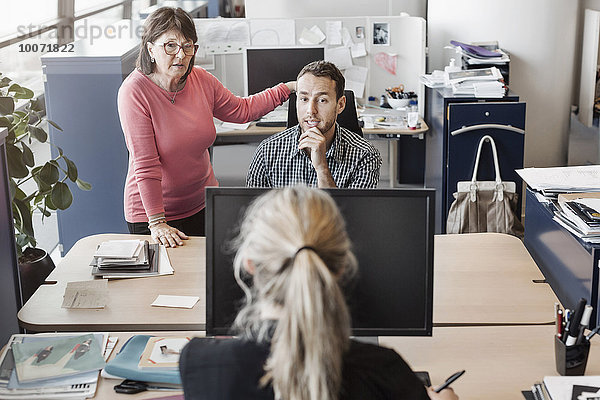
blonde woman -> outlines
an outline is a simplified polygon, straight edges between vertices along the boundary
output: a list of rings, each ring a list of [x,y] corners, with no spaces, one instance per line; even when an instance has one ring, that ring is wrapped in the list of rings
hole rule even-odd
[[[249,209],[241,226],[234,266],[236,279],[246,294],[246,303],[238,314],[234,324],[237,339],[193,339],[183,351],[180,360],[180,368],[186,399],[272,399],[295,400],[372,399],[428,399],[454,400],[458,398],[450,388],[437,393],[425,388],[400,356],[392,350],[350,340],[350,319],[340,283],[352,277],[356,270],[356,263],[340,212],[331,197],[321,190],[298,186],[270,191],[256,200]],[[243,278],[251,278],[252,286],[248,288]]]

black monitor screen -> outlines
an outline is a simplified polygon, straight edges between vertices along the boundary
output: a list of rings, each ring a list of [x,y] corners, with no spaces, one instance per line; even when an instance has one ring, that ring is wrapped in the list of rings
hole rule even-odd
[[[346,222],[347,229],[359,265],[357,278],[343,289],[350,308],[353,335],[359,336],[412,335],[424,336],[432,334],[434,198],[434,189],[419,188],[415,189],[380,189],[371,190],[349,189],[334,189],[328,190],[339,207]],[[206,193],[206,267],[206,299],[207,303],[206,328],[208,335],[220,335],[227,334],[242,302],[243,292],[236,283],[233,272],[233,257],[230,241],[238,232],[240,222],[246,209],[252,200],[268,189],[245,188],[207,188]]]
[[[274,47],[272,48],[247,48],[245,52],[246,90],[247,95],[254,94],[282,82],[295,81],[299,72],[303,67],[311,62],[324,59],[324,47]]]

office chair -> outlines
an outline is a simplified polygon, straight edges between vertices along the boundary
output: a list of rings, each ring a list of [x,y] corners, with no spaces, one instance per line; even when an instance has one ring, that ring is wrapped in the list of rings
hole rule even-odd
[[[362,137],[363,133],[358,121],[353,91],[345,89],[344,94],[346,98],[346,106],[342,112],[337,117],[337,121],[339,125],[349,130],[358,134]],[[288,113],[287,126],[288,128],[298,124],[296,104],[296,93],[291,93],[288,104]]]

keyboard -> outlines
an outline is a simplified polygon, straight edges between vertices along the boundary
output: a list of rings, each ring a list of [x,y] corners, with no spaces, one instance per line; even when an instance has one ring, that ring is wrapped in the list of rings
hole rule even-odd
[[[256,126],[261,127],[286,127],[287,125],[287,121],[258,121],[256,124]]]

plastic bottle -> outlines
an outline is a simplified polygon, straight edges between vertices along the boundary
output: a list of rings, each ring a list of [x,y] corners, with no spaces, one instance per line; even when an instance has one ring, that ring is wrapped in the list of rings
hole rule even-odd
[[[448,66],[445,66],[444,71],[447,73],[453,72],[457,72],[461,70],[461,67],[456,65],[455,62],[456,60],[453,58],[451,58]]]

